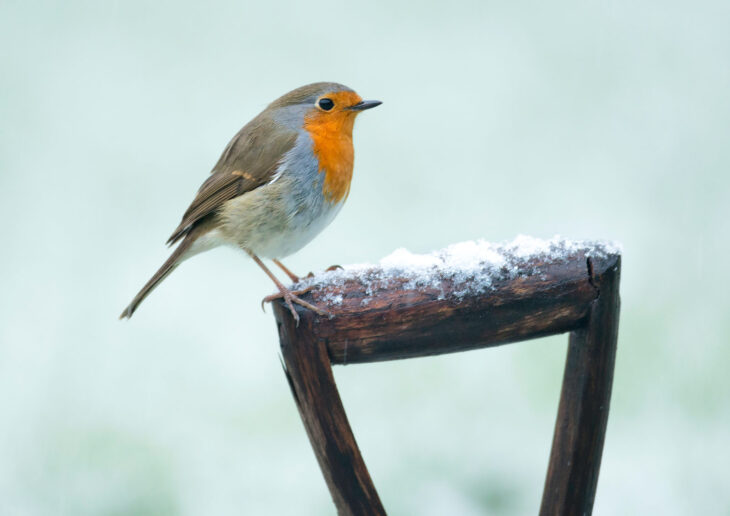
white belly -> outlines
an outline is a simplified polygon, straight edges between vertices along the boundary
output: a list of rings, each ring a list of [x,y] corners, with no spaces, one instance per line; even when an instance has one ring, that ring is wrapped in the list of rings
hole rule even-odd
[[[330,224],[340,210],[342,203],[331,205],[330,209],[321,211],[314,216],[300,215],[293,217],[288,225],[281,230],[249,235],[249,249],[260,256],[267,258],[284,258],[298,251],[310,242],[324,229]]]
[[[341,209],[343,203],[332,203],[325,200],[320,187],[316,183],[303,186],[300,182],[282,177],[278,180],[235,198],[225,204],[220,214],[221,221],[220,232],[226,243],[247,249],[261,257],[279,259],[291,255],[306,245],[330,223]]]

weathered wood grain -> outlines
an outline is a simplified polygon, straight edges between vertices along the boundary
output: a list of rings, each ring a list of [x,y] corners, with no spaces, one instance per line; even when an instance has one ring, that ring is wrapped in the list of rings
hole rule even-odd
[[[453,288],[448,279],[443,280],[439,288],[404,290],[406,280],[395,278],[388,288],[369,296],[357,279],[349,280],[341,287],[313,291],[301,297],[333,313],[333,318],[322,317],[299,307],[299,317],[311,319],[311,327],[316,329],[317,337],[325,340],[333,364],[348,364],[434,355],[497,345],[571,331],[583,325],[592,302],[597,296],[597,289],[589,280],[587,257],[581,252],[566,260],[554,263],[533,262],[518,278],[495,281],[492,289],[481,295],[459,299],[449,295]],[[609,258],[594,260],[594,275],[600,275],[613,261]],[[327,300],[339,296],[343,297],[340,304],[327,304]],[[366,297],[370,301],[366,306],[361,303]]]
[[[288,309],[283,304],[275,304],[274,309],[278,326],[283,360],[286,374],[311,444],[339,514],[349,516],[384,515],[385,513],[358,447],[348,421],[337,389],[324,342],[316,337],[316,330],[310,327],[311,320],[303,321],[298,328]]]
[[[609,268],[594,276],[592,280],[599,292],[598,298],[592,303],[586,326],[570,333],[564,377],[553,442],[540,512],[541,516],[558,515],[584,515],[592,512],[601,460],[610,402],[617,342],[620,305],[619,293],[620,271],[620,259],[616,259]]]

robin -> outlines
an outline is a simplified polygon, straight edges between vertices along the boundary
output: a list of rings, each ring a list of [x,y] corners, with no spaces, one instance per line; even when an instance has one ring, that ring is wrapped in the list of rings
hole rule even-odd
[[[353,170],[354,155],[352,132],[355,119],[360,112],[381,105],[380,101],[364,100],[350,88],[336,83],[321,82],[300,87],[278,98],[239,131],[229,143],[169,239],[168,245],[179,243],[168,259],[145,285],[122,313],[120,318],[129,318],[149,293],[182,262],[195,255],[221,245],[233,246],[244,250],[276,284],[280,294],[263,299],[283,298],[298,323],[299,317],[292,305],[296,303],[321,315],[327,315],[325,311],[301,299],[278,280],[260,258],[270,258],[294,283],[300,279],[279,261],[304,247],[333,220],[348,197]]]

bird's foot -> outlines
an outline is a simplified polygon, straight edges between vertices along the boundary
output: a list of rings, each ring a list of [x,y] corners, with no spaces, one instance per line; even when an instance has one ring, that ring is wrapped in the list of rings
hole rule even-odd
[[[278,293],[269,295],[262,299],[262,304],[265,303],[270,302],[276,299],[287,298],[283,291],[285,291],[295,297],[302,295],[312,290],[315,286],[311,285],[302,289],[294,290],[289,290],[285,288]],[[302,301],[303,304],[307,302]]]
[[[283,298],[294,318],[298,327],[299,321],[299,316],[294,308],[293,303],[298,304],[322,316],[331,316],[330,313],[315,306],[301,299],[298,296],[310,291],[315,287],[309,286],[306,288],[294,291],[289,290],[285,287],[280,287],[280,291],[279,293],[266,296],[262,301],[262,308],[265,302],[271,302],[277,299]]]

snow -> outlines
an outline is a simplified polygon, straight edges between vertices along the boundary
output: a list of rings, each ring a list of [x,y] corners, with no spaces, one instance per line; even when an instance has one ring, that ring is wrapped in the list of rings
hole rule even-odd
[[[359,280],[368,296],[374,296],[380,290],[397,285],[404,290],[432,289],[441,292],[440,299],[447,295],[442,289],[442,282],[447,279],[453,285],[449,295],[461,299],[466,296],[483,293],[492,289],[495,281],[539,274],[536,263],[555,263],[564,261],[580,252],[589,257],[604,258],[610,255],[621,254],[621,244],[602,241],[577,241],[564,239],[558,236],[545,240],[524,235],[520,235],[510,242],[492,243],[481,239],[453,244],[443,249],[426,254],[415,254],[403,248],[398,249],[375,264],[353,264],[337,270],[319,273],[298,283],[296,289],[309,287],[326,292],[322,300],[332,304],[340,304],[344,300],[340,290],[346,281]],[[370,302],[370,297],[365,297],[361,302],[364,307]]]

